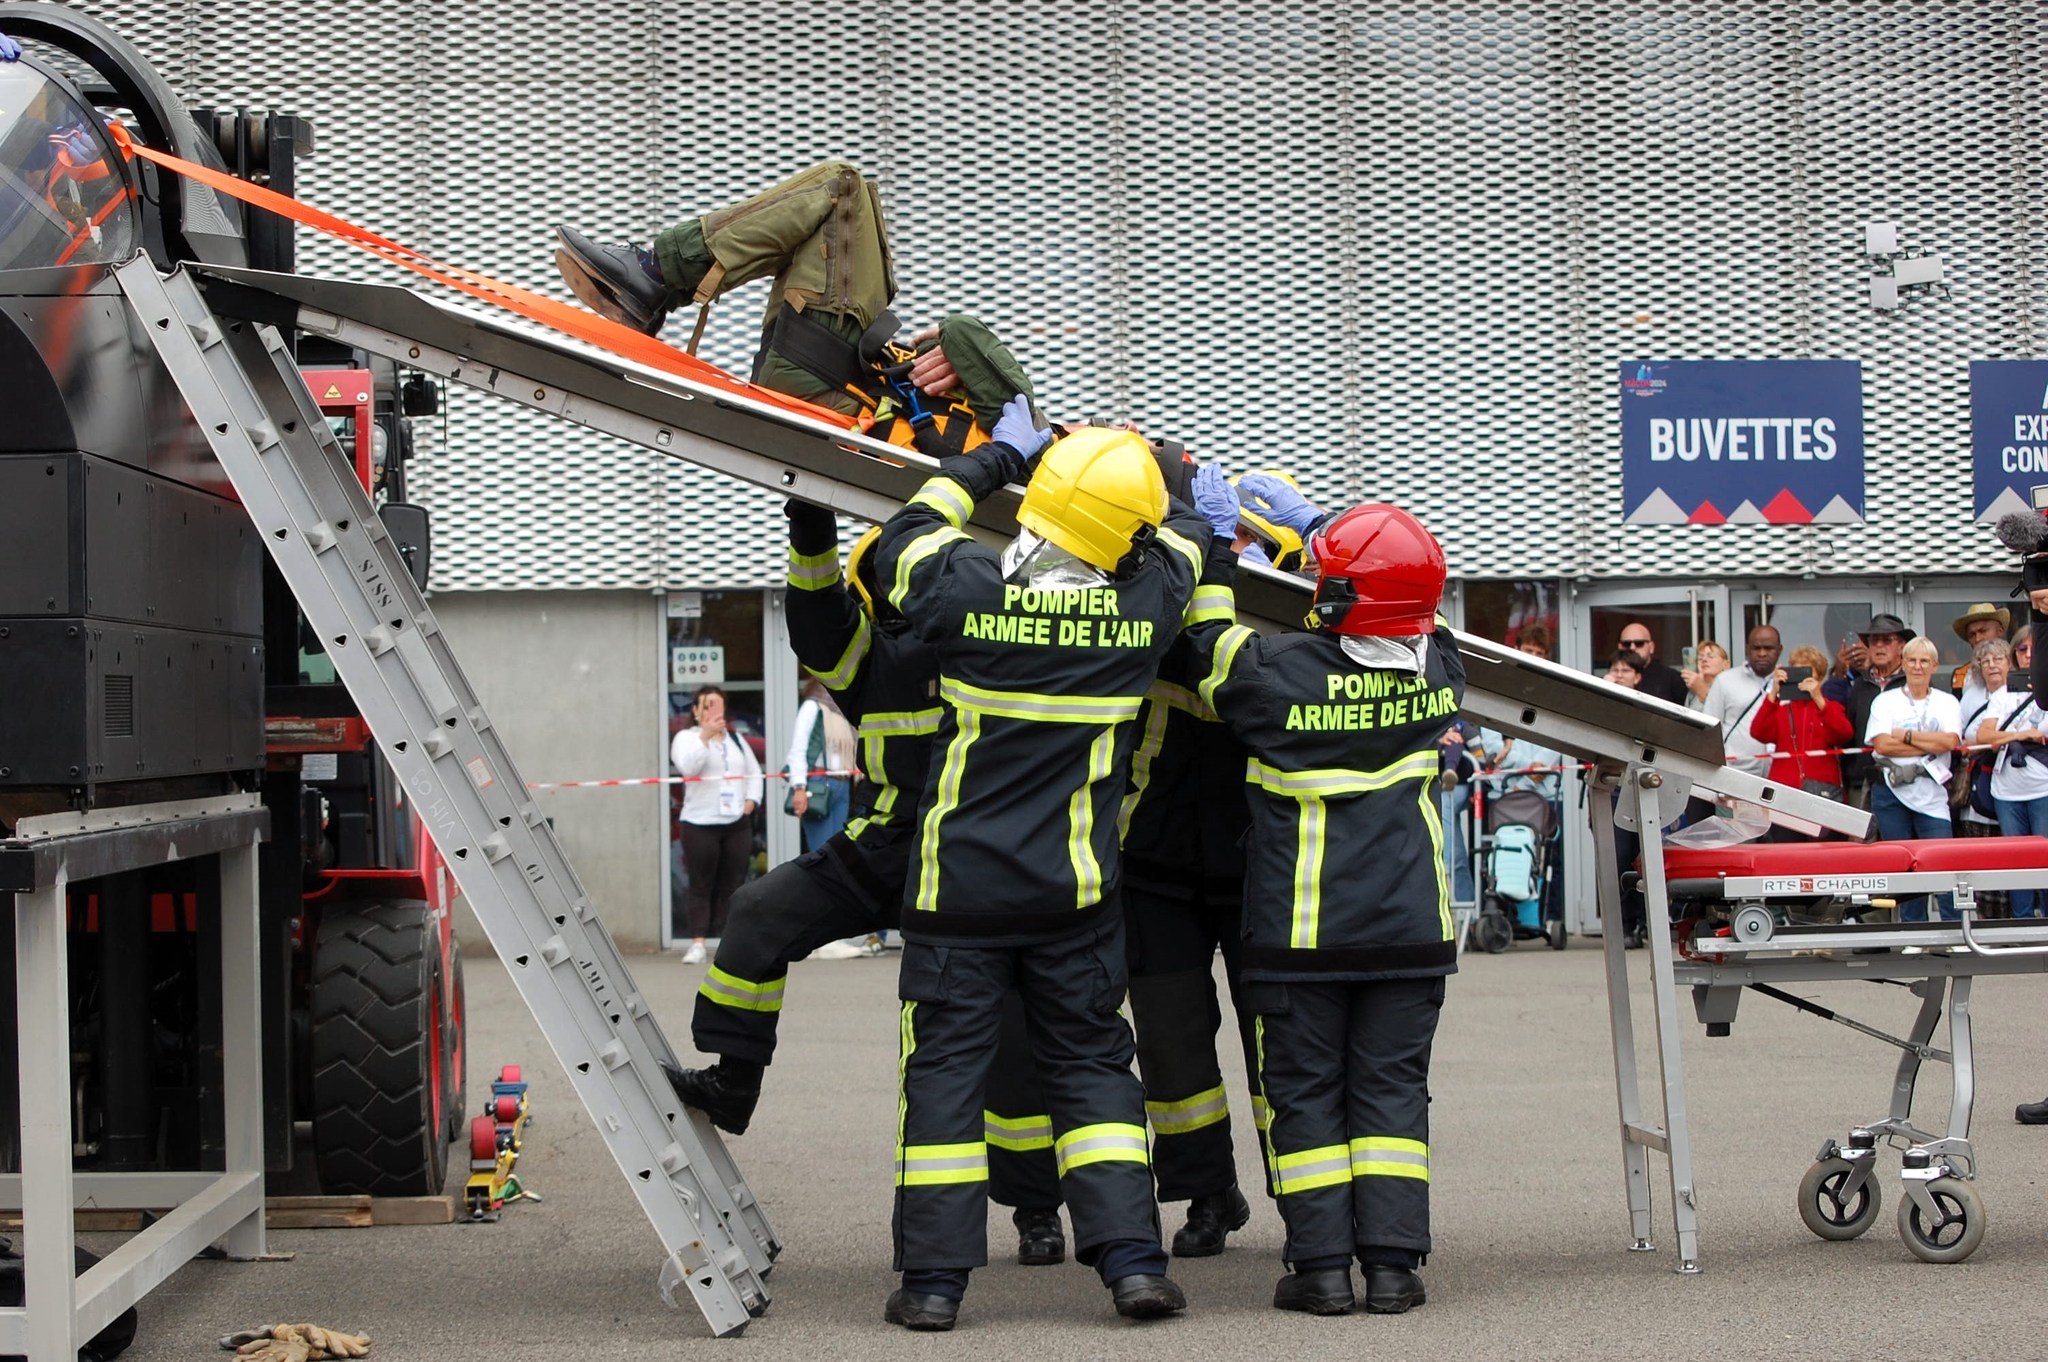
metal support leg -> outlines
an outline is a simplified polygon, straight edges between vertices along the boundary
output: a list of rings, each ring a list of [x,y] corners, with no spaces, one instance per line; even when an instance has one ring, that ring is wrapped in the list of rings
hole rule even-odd
[[[1679,1273],[1688,1274],[1700,1272],[1698,1257],[1697,1208],[1681,1045],[1682,1020],[1677,1005],[1668,895],[1664,865],[1659,800],[1662,777],[1653,771],[1631,770],[1638,807],[1648,944],[1664,1101],[1665,1145],[1672,1185],[1674,1225],[1678,1235]]]
[[[1894,1080],[1889,1116],[1892,1126],[1911,1131],[1911,1110],[1922,1056],[1917,1048],[1904,1048],[1901,1054]],[[1913,986],[1913,990],[1921,996],[1921,1005],[1908,1036],[1913,1047],[1924,1047],[1930,1043],[1941,1018],[1946,990],[1946,981],[1939,977],[1930,977]]]
[[[1595,785],[1588,800],[1593,832],[1594,881],[1603,924],[1602,938],[1626,1188],[1631,1226],[1631,1251],[1651,1251],[1652,1204],[1639,1083],[1625,955],[1612,807],[1605,788]]]
[[[66,928],[66,882],[61,875],[51,887],[14,896],[18,998],[18,1046],[21,1104],[21,1150],[24,1251],[25,1354],[29,1362],[74,1362],[81,1339],[76,1336],[69,1012]]]
[[[226,1173],[250,1173],[261,1179],[264,1172],[261,1006],[262,974],[258,935],[260,907],[257,844],[251,843],[219,856],[223,1049],[223,1105]],[[230,1259],[255,1259],[265,1256],[265,1217],[260,1207],[229,1230],[222,1242]]]

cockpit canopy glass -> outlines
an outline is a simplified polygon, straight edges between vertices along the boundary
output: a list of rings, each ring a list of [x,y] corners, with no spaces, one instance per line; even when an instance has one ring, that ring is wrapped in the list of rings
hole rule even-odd
[[[134,254],[137,238],[135,207],[122,161],[97,111],[75,99],[63,86],[25,61],[0,63],[0,271],[117,262]]]

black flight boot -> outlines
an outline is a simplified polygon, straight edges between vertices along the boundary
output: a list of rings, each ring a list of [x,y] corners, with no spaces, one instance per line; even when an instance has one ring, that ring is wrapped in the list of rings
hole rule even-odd
[[[1277,1309],[1323,1315],[1347,1314],[1356,1303],[1348,1262],[1345,1266],[1291,1272],[1279,1280],[1275,1290],[1273,1304]]]
[[[1057,1209],[1018,1208],[1013,1213],[1013,1221],[1018,1233],[1017,1263],[1026,1266],[1057,1265],[1065,1261],[1065,1243],[1062,1225]]]
[[[1137,1274],[1120,1278],[1109,1283],[1116,1312],[1122,1317],[1142,1320],[1162,1317],[1185,1309],[1187,1302],[1182,1290],[1165,1275]]]
[[[1233,1185],[1226,1192],[1194,1198],[1189,1204],[1186,1223],[1175,1233],[1172,1243],[1172,1256],[1183,1258],[1214,1256],[1224,1251],[1227,1234],[1246,1225],[1250,1217],[1250,1207],[1238,1187]]]
[[[560,275],[579,301],[596,314],[650,335],[658,334],[671,306],[671,293],[653,253],[632,244],[609,244],[594,242],[568,226],[556,225],[560,246],[553,256]]]
[[[914,1331],[951,1331],[955,1325],[962,1301],[934,1293],[915,1292],[899,1287],[891,1292],[886,1301],[884,1315],[885,1322],[902,1326]]]
[[[1426,1297],[1423,1281],[1416,1272],[1408,1268],[1393,1266],[1368,1265],[1363,1268],[1366,1286],[1366,1311],[1375,1314],[1398,1314],[1425,1303]]]
[[[709,1068],[686,1070],[662,1061],[661,1068],[672,1088],[685,1105],[702,1111],[718,1128],[736,1135],[745,1133],[760,1096],[762,1067],[724,1059]]]

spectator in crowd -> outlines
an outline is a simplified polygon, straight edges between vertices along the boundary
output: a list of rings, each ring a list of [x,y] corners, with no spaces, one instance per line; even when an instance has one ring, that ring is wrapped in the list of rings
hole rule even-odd
[[[1876,697],[1886,688],[1903,684],[1901,657],[1903,644],[1917,637],[1896,615],[1877,613],[1854,642],[1845,639],[1837,654],[1837,673],[1824,688],[1830,699],[1845,706],[1854,732],[1860,735],[1867,731],[1871,707]],[[1871,808],[1872,758],[1864,753],[1847,753],[1842,762],[1847,801],[1859,808]]]
[[[1640,887],[1633,889],[1624,888],[1621,893],[1622,926],[1627,949],[1638,949],[1646,943],[1646,903]],[[1632,690],[1640,689],[1645,664],[1636,652],[1623,647],[1610,663],[1605,676],[1610,683]],[[1620,874],[1625,885],[1640,853],[1639,834],[1617,824],[1614,829],[1615,851]],[[1619,801],[1617,791],[1610,795],[1611,800]]]
[[[1975,735],[1991,715],[1991,697],[2007,689],[2011,662],[2011,646],[2002,638],[1991,637],[1975,645],[1964,688],[1966,698],[1959,702],[1962,716],[1960,728],[1966,745],[1976,742]],[[1949,788],[1952,829],[1957,837],[1999,836],[2002,830],[1997,816],[1987,816],[1974,808],[1970,790],[1980,771],[1989,773],[1996,751],[1972,751],[1957,756]],[[1980,914],[1990,919],[2010,916],[2011,898],[2006,891],[1978,890],[1977,897]]]
[[[1766,744],[1753,737],[1750,724],[1777,670],[1782,645],[1776,628],[1760,624],[1748,633],[1744,666],[1732,666],[1715,678],[1703,706],[1703,712],[1721,726],[1726,754],[1735,768],[1764,777],[1769,767]]]
[[[1872,702],[1864,736],[1877,762],[1871,789],[1871,808],[1883,839],[1948,838],[1952,833],[1946,787],[1952,751],[1961,743],[1961,712],[1956,696],[1931,684],[1939,657],[1933,642],[1915,637],[1902,648],[1903,685],[1880,692]],[[1928,910],[1923,896],[1900,904],[1901,921],[1927,921]],[[1951,894],[1941,895],[1940,913],[1944,919],[1956,918]]]
[[[1702,708],[1715,679],[1730,667],[1732,661],[1726,647],[1713,640],[1703,640],[1695,647],[1696,670],[1687,669],[1680,672],[1689,693],[1687,706],[1696,710]]]
[[[1673,704],[1683,705],[1687,692],[1686,683],[1678,671],[1655,661],[1656,642],[1648,626],[1640,621],[1632,621],[1621,629],[1619,642],[1621,650],[1635,654],[1638,659],[1639,684],[1635,688],[1644,693]]]
[[[1552,655],[1554,636],[1552,630],[1539,620],[1522,625],[1515,633],[1514,647],[1523,653],[1548,660]]]
[[[732,893],[744,881],[752,853],[752,818],[763,793],[762,767],[747,743],[736,736],[726,721],[726,693],[717,685],[705,685],[696,692],[693,707],[695,726],[676,733],[671,746],[672,765],[687,780],[681,817],[683,853],[688,879],[685,922],[693,940],[684,957],[685,964],[701,964],[707,956],[706,940],[722,934]]]
[[[1994,606],[1990,601],[1973,605],[1963,614],[1952,621],[1952,629],[1972,650],[1972,659],[1956,669],[1950,680],[1950,689],[1958,694],[1963,702],[1963,711],[1967,719],[1974,703],[1985,699],[1981,681],[1976,672],[1977,660],[1974,650],[1984,641],[2005,639],[2010,627],[2011,613],[2009,609]]]
[[[1973,742],[1995,746],[1990,784],[2000,828],[2007,836],[2048,835],[2048,748],[2044,728],[2048,721],[2028,689],[2007,687],[1990,690],[1985,714],[1974,730]],[[2013,917],[2047,916],[2038,890],[2011,890],[2010,910]],[[1982,680],[1989,689],[1996,671],[1985,665]],[[2004,646],[1996,642],[1979,646],[1979,650]]]
[[[1838,799],[1843,787],[1838,756],[1831,750],[1845,745],[1854,734],[1846,712],[1840,704],[1829,701],[1823,692],[1823,681],[1828,669],[1827,657],[1818,647],[1802,646],[1792,651],[1787,666],[1808,668],[1808,674],[1789,691],[1787,668],[1776,669],[1750,723],[1750,736],[1774,750],[1767,777],[1775,782]]]
[[[2022,673],[2031,675],[2031,654],[2033,627],[2029,624],[2015,631],[2011,640],[2013,673],[2017,674]],[[2026,685],[2013,685],[2014,689],[2027,689]]]

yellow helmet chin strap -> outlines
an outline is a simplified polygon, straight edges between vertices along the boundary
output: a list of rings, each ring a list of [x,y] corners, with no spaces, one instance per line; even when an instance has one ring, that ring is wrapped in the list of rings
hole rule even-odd
[[[877,603],[870,591],[864,572],[881,532],[881,526],[875,525],[866,530],[855,542],[849,551],[846,572],[847,581],[861,602],[863,610],[871,620],[879,620]]]

